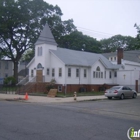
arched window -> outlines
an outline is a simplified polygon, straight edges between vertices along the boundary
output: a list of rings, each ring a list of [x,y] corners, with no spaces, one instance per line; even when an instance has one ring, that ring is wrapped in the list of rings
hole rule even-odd
[[[38,70],[40,68],[43,68],[40,62],[37,66]]]
[[[96,71],[100,71],[100,67],[98,66],[96,69]]]
[[[97,66],[96,71],[93,71],[93,78],[103,78],[103,72],[100,71],[100,68],[101,67]]]

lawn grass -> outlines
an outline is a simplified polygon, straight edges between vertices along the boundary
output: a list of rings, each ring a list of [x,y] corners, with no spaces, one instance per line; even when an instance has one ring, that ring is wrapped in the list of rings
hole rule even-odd
[[[28,95],[35,96],[47,96],[47,94],[45,93],[28,93]]]
[[[91,96],[104,95],[104,92],[82,92],[80,93],[76,93],[78,97],[79,96]],[[62,93],[57,93],[57,95],[55,96],[60,97],[73,97],[74,95],[74,93],[66,93],[68,94]]]
[[[82,92],[80,93],[76,93],[78,97],[79,96],[93,96],[104,95],[104,92]],[[56,97],[62,97],[60,98],[70,97],[74,97],[74,93],[65,93],[67,94],[63,93],[57,93]],[[34,96],[47,96],[47,94],[45,93],[29,93],[29,95]]]

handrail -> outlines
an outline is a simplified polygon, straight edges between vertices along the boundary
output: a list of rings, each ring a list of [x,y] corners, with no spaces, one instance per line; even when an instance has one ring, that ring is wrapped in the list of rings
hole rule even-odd
[[[15,85],[23,85],[28,81],[29,77],[28,75],[24,78],[18,83]]]
[[[37,76],[31,77],[30,76],[26,76],[25,78],[20,81],[17,85],[26,85],[31,82],[37,82]],[[43,77],[43,81],[41,82],[45,82],[45,76],[41,76]]]
[[[36,76],[34,77],[30,80],[29,80],[23,85],[26,85],[30,82],[36,82]]]

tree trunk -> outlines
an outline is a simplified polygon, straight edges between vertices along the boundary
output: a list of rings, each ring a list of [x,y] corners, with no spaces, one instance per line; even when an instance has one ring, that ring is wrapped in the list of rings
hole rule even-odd
[[[16,81],[17,84],[18,82],[18,62],[16,60],[14,63],[14,77]]]

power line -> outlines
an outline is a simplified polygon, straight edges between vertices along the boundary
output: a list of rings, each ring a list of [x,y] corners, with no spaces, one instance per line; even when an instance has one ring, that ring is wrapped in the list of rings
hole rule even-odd
[[[107,33],[99,31],[94,30],[81,27],[76,27],[83,30],[86,30],[90,32],[95,32],[100,34],[104,34],[113,36],[114,34]]]
[[[94,30],[81,27],[77,27],[79,30],[88,35],[93,37],[93,38],[97,37],[98,39],[101,38],[99,39],[108,38],[114,36],[114,34],[107,33],[99,31]]]

